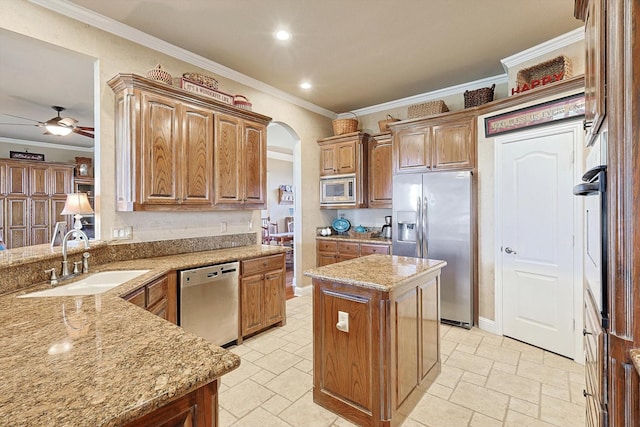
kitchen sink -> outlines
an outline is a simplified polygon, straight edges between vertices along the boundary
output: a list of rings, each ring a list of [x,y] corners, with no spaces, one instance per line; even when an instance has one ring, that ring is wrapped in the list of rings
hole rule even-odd
[[[100,294],[124,283],[150,271],[151,270],[114,270],[94,273],[84,277],[79,280],[69,284],[56,287],[19,296],[19,298],[40,297],[73,296],[91,295]]]

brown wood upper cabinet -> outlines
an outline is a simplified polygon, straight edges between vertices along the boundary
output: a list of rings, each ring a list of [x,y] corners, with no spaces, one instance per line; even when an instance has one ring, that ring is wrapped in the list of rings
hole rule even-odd
[[[223,114],[216,114],[215,163],[215,205],[226,205],[233,206],[244,205],[256,208],[264,208],[266,203],[266,127],[262,124]]]
[[[582,18],[585,22],[585,113],[584,126],[587,131],[586,141],[588,145],[592,144],[599,131],[605,117],[606,107],[605,85],[607,80],[606,76],[605,55],[605,43],[606,21],[605,16],[606,0],[589,0],[576,7],[576,11],[582,9],[578,17]]]
[[[367,145],[369,138],[369,134],[358,132],[343,135],[325,138],[318,141],[320,148],[320,172],[321,176],[332,175],[338,175],[354,173],[359,173],[366,169],[367,161],[366,157],[367,153]]]
[[[206,97],[131,74],[118,74],[108,82],[116,95],[116,187],[117,207],[118,211],[153,210],[201,210],[255,208],[263,208],[266,200],[266,126],[271,118],[235,107]]]
[[[464,111],[433,119],[426,118],[419,120],[414,120],[393,126],[394,173],[408,173],[425,172],[437,170],[464,169],[475,169],[476,157],[476,120],[474,116]]]
[[[382,134],[373,135],[369,143],[369,168],[368,172],[369,176],[369,208],[392,208],[392,202],[393,185],[392,178],[392,141],[391,134],[387,132]]]

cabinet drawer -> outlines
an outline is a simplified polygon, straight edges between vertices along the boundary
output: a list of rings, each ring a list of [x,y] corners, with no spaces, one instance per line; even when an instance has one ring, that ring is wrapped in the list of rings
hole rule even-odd
[[[372,254],[389,254],[389,245],[364,244],[360,244],[360,252],[361,256],[364,256]]]
[[[131,303],[144,309],[146,304],[145,297],[145,287],[142,287],[133,292],[125,297],[124,299]]]
[[[168,282],[166,276],[147,285],[147,307],[149,307],[167,296],[168,290]]]
[[[333,253],[337,252],[337,242],[335,241],[318,240],[317,243],[317,250],[320,252],[331,252]]]
[[[358,255],[359,253],[359,244],[357,243],[345,242],[338,242],[338,251],[340,255]]]
[[[241,266],[241,271],[243,276],[265,272],[284,268],[284,254],[277,254],[279,255],[274,255],[242,261]]]

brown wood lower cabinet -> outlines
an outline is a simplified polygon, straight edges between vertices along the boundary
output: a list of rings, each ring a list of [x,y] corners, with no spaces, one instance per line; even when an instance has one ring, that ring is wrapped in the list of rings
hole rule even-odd
[[[240,292],[240,330],[238,344],[242,343],[243,338],[275,324],[283,326],[286,322],[285,307],[286,302],[285,277],[285,253],[241,261]]]
[[[192,427],[196,426],[209,427],[218,427],[218,379],[214,381],[199,388],[186,395],[159,408],[148,414],[143,416],[138,419],[126,424],[125,427]]]
[[[316,262],[318,267],[327,265],[372,254],[390,254],[390,245],[383,244],[352,242],[344,242],[335,240],[317,239],[317,251]]]
[[[402,423],[440,372],[439,325],[439,271],[412,280],[388,292],[317,279],[313,279],[314,295],[313,342],[314,352],[314,385],[313,394],[315,402],[360,426],[396,426]],[[348,314],[348,331],[338,330],[339,312]]]
[[[149,283],[144,285],[125,296],[124,299],[158,316],[175,324],[177,321],[177,273],[174,271]]]

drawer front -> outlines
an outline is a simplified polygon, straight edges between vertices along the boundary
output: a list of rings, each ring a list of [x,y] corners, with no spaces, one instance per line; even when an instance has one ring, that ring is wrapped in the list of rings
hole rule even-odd
[[[359,244],[357,243],[345,242],[338,242],[338,251],[339,255],[359,255]]]
[[[241,266],[241,271],[243,276],[261,273],[284,268],[284,259],[285,253],[242,261]]]
[[[147,299],[146,306],[149,307],[161,300],[167,297],[168,291],[168,280],[165,276],[147,285]]]
[[[390,252],[390,247],[387,245],[365,244],[360,244],[360,252],[361,256],[373,254],[383,254],[388,255]]]
[[[335,241],[318,240],[317,243],[317,250],[320,252],[331,252],[333,253],[337,252],[337,242]]]
[[[123,298],[131,303],[144,309],[145,308],[145,287],[141,287],[143,288],[138,289],[132,293]]]

